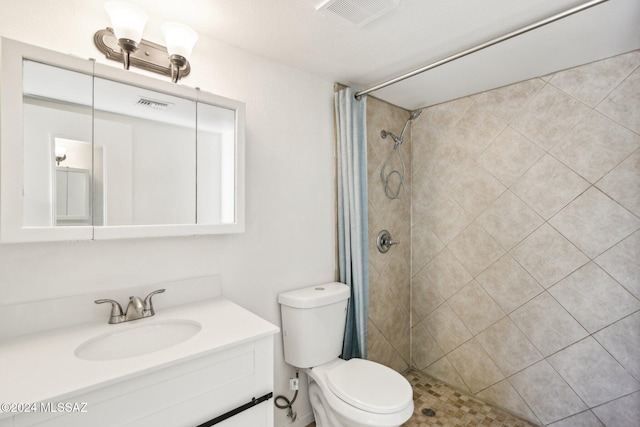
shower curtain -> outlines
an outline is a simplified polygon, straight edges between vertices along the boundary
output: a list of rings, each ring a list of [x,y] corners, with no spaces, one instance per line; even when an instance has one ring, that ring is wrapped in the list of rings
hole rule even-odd
[[[350,286],[351,292],[348,309],[343,349],[343,359],[349,359],[354,357],[367,358],[367,326],[369,297],[368,286],[368,220],[366,134],[366,96],[357,101],[354,96],[356,92],[353,88],[345,88],[335,93],[336,130],[337,136],[337,184],[338,250],[339,280]]]

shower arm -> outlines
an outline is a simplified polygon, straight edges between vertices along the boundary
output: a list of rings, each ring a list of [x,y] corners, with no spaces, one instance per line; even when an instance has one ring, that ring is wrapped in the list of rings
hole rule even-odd
[[[574,7],[521,28],[480,44],[476,46],[432,63],[420,68],[389,80],[362,91],[357,92],[354,96],[358,101],[362,96],[374,91],[381,89],[432,69],[499,43],[559,20],[592,7],[608,1],[609,0],[592,0],[575,7]]]

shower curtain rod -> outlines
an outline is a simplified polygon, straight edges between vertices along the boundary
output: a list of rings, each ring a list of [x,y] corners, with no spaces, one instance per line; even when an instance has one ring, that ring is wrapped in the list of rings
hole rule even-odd
[[[541,20],[519,29],[482,43],[472,48],[468,49],[415,70],[389,80],[362,91],[356,93],[354,98],[358,99],[362,96],[374,91],[378,90],[419,74],[447,63],[494,45],[543,26],[608,1],[609,0],[593,0]]]

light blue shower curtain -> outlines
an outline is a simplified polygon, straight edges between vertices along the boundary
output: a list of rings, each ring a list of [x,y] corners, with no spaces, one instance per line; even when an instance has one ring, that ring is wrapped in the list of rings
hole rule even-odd
[[[343,350],[343,359],[349,359],[354,357],[367,358],[367,330],[369,293],[368,288],[368,219],[366,133],[366,96],[357,101],[354,96],[356,91],[350,87],[335,93],[336,128],[337,132],[338,237],[339,280],[351,287]]]

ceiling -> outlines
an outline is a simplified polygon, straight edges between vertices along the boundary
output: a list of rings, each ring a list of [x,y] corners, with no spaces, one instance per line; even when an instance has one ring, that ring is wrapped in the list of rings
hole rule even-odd
[[[585,2],[587,0],[399,0],[398,6],[377,19],[359,28],[345,19],[317,10],[314,4],[323,0],[191,0],[184,2],[169,0],[131,0],[158,17],[183,22],[204,34],[229,44],[305,71],[321,78],[345,84],[361,90],[469,48]],[[640,0],[610,0],[585,11],[452,62],[373,93],[377,97],[410,110],[431,105],[605,58],[640,48]]]

